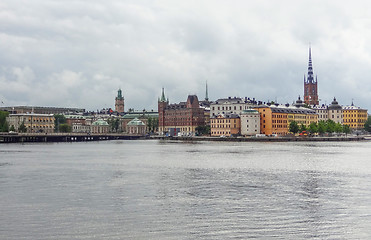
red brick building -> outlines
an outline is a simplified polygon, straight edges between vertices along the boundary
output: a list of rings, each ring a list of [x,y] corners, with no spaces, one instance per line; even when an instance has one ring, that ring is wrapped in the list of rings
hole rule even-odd
[[[159,134],[168,134],[172,136],[177,136],[194,135],[196,131],[196,127],[200,126],[205,124],[204,109],[200,108],[198,99],[196,95],[189,95],[186,102],[182,102],[178,104],[169,104],[169,101],[165,99],[164,88],[162,91],[162,95],[158,102],[159,126]]]

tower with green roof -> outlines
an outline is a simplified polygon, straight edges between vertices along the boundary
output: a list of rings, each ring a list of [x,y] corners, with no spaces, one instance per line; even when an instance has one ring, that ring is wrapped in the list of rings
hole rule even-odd
[[[119,113],[124,113],[124,97],[122,95],[122,91],[120,88],[118,91],[117,97],[115,99],[115,111]]]

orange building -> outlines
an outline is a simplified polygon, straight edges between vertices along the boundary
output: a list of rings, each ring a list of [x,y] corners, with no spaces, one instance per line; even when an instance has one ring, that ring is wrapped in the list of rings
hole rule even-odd
[[[228,114],[222,115],[224,114],[219,114],[218,116],[214,116],[210,118],[211,126],[211,136],[226,136],[239,135],[240,133],[241,124],[240,121],[240,117],[236,114]]]
[[[257,108],[255,109],[259,111],[261,120],[260,121],[260,130],[261,134],[270,135],[276,134],[279,136],[283,136],[287,134],[288,134],[288,113],[285,109],[276,107],[274,104],[275,107],[264,105],[263,106],[255,107]]]

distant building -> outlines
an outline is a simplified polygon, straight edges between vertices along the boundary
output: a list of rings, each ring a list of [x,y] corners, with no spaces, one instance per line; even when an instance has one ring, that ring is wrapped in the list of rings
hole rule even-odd
[[[368,117],[367,109],[363,109],[359,107],[355,106],[352,102],[351,106],[347,106],[343,107],[343,117],[344,121],[343,122],[344,125],[348,125],[351,129],[358,130],[363,129],[366,121],[367,121]]]
[[[204,109],[200,107],[198,99],[196,95],[189,95],[186,102],[182,102],[178,104],[169,104],[169,101],[165,99],[164,90],[162,88],[162,95],[158,102],[159,126],[159,134],[183,135],[194,135],[196,132],[196,127],[200,126],[205,125]]]
[[[240,115],[244,110],[246,110],[250,109],[256,105],[255,99],[252,100],[246,97],[245,98],[235,97],[229,97],[228,98],[220,99],[216,100],[216,101],[211,103],[210,106],[210,117],[212,117],[217,116],[221,114],[236,114]]]
[[[138,119],[145,124],[146,128],[146,130],[144,131],[148,132],[150,131],[148,121],[151,121],[152,125],[152,127],[155,127],[155,129],[150,129],[153,130],[155,132],[157,132],[158,128],[158,122],[159,116],[158,112],[152,111],[144,111],[142,112],[136,111],[132,112],[128,112],[123,115],[120,120],[121,126],[122,129],[126,131],[127,129],[127,124],[131,121],[136,118]]]
[[[122,94],[122,90],[120,88],[118,91],[118,94],[116,98],[115,99],[115,111],[121,114],[124,113],[124,98]]]
[[[2,107],[2,109],[9,112],[13,114],[22,114],[26,113],[43,114],[71,114],[84,113],[86,109],[74,108],[70,108],[52,107],[48,107],[28,106],[13,106],[9,107]]]
[[[270,135],[275,134],[279,136],[283,136],[289,134],[289,124],[293,121],[297,122],[299,125],[303,125],[307,127],[312,123],[316,123],[318,121],[318,117],[315,111],[308,108],[302,107],[303,103],[299,98],[293,106],[288,104],[284,105],[274,104],[261,105],[255,108],[259,111],[261,119],[260,122],[260,130],[262,134]]]
[[[312,63],[311,52],[311,48],[309,48],[309,55],[308,72],[307,79],[306,79],[304,74],[304,102],[309,105],[319,105],[318,92],[318,88],[317,75],[315,79],[314,78]]]
[[[126,127],[126,132],[129,134],[142,135],[146,134],[146,126],[143,122],[136,118],[135,118],[129,122],[128,123]]]
[[[98,120],[94,122],[93,122],[91,126],[91,133],[95,134],[108,133],[109,131],[109,125],[106,121],[102,120]]]
[[[235,114],[219,114],[218,116],[214,116],[210,118],[211,124],[211,136],[226,136],[226,137],[239,135],[240,134],[241,124],[239,115]]]
[[[313,106],[312,109],[315,110],[315,111],[318,116],[318,121],[324,121],[331,120],[337,123],[343,124],[343,111],[342,106],[339,105],[335,97],[334,99],[330,105],[329,106],[325,105],[317,106]]]
[[[241,135],[246,136],[252,136],[260,133],[260,115],[258,111],[253,109],[249,109],[251,110],[245,110],[241,113],[240,117],[241,131]]]
[[[28,133],[53,133],[54,131],[54,122],[55,118],[54,118],[53,114],[46,114],[26,113],[22,113],[18,114],[10,114],[7,118],[7,122],[8,120],[9,127],[14,126],[15,130],[19,132],[19,127],[23,124],[25,125],[27,134]]]

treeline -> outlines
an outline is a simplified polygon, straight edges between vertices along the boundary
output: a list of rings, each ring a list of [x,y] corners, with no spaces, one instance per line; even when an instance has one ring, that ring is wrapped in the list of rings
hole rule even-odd
[[[327,133],[331,134],[334,133],[342,133],[349,134],[351,131],[349,126],[347,125],[343,125],[339,123],[335,123],[333,120],[329,120],[325,121],[322,120],[317,123],[314,122],[309,125],[309,127],[304,126],[306,125],[301,124],[300,127],[297,122],[293,121],[290,123],[289,128],[289,132],[296,134],[296,133],[306,131],[312,134],[319,134],[321,135]]]

